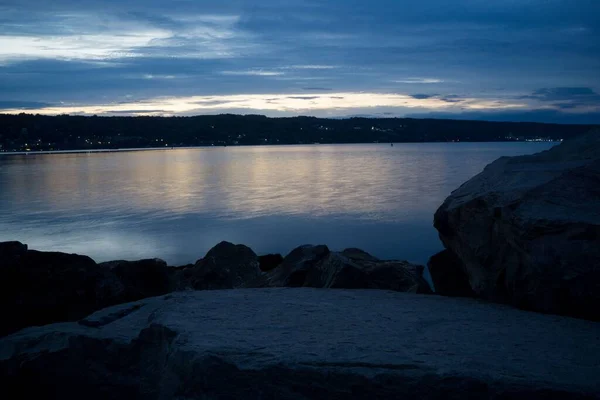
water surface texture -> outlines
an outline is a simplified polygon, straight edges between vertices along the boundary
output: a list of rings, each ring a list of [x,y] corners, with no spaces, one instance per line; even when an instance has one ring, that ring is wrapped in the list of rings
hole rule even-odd
[[[442,246],[432,225],[433,213],[451,191],[482,170],[485,165],[501,156],[528,154],[551,148],[551,143],[429,143],[425,144],[395,144],[276,146],[203,148],[119,153],[0,156],[0,241],[19,240],[36,249],[86,254],[98,261],[159,257],[174,265],[190,263],[203,256],[208,249],[222,240],[249,245],[258,253],[277,252],[286,253],[301,243],[326,244],[333,249],[359,247],[381,258],[394,258],[423,263]]]

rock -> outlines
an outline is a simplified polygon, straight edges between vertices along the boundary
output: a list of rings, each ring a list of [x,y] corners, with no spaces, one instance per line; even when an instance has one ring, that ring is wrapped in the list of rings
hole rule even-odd
[[[450,250],[445,250],[436,254],[429,259],[428,266],[435,289],[436,293],[444,296],[465,297],[474,297],[475,295],[469,283],[469,279],[459,258]]]
[[[268,255],[258,256],[260,270],[264,272],[271,271],[282,263],[283,259],[282,254],[266,254]]]
[[[186,268],[180,272],[181,276],[181,282],[176,285],[180,289],[188,287],[196,290],[215,289],[229,289],[242,287],[245,283],[256,279],[261,273],[257,256],[249,247],[242,245],[237,245],[227,242],[221,242],[210,250],[203,259],[197,261],[193,268]]]
[[[365,268],[356,262],[340,253],[334,252],[330,252],[323,258],[309,268],[306,274],[301,286],[317,288],[338,288],[358,289],[367,287],[367,272]]]
[[[477,295],[489,300],[508,303],[529,310],[600,320],[600,273],[600,132],[595,132],[563,143],[547,151],[530,156],[504,157],[487,166],[484,171],[464,184],[450,195],[435,214],[434,223],[445,246],[458,256],[468,276],[471,288]]]
[[[379,261],[379,259],[360,249],[354,248],[349,248],[344,250],[340,253],[345,256],[351,259],[357,260],[361,260],[366,261],[375,262]]]
[[[263,399],[354,398],[395,399],[401,397],[420,399],[598,399],[600,394],[600,374],[598,325],[594,322],[525,312],[504,306],[464,299],[423,296],[387,291],[306,289],[264,289],[182,292],[112,307],[98,312],[80,321],[27,329],[0,340],[0,380],[4,393],[14,393],[23,398],[148,399]]]
[[[425,279],[423,278],[424,266],[412,264],[405,261],[385,261],[377,263],[367,270],[367,288],[374,289],[392,290],[403,292],[421,294],[432,294],[433,292]]]
[[[268,276],[268,286],[275,287],[281,286],[296,287],[300,286],[318,288],[378,289],[393,290],[417,293],[431,293],[429,286],[422,276],[424,267],[415,265],[402,261],[382,261],[359,249],[347,249],[342,252],[330,252],[326,246],[316,246],[306,245],[293,250],[276,270]]]
[[[124,287],[116,276],[105,268],[101,268],[90,258],[86,256],[53,252],[23,251],[23,247],[11,245],[18,256],[7,259],[3,258],[0,283],[0,305],[4,318],[0,332],[1,336],[28,326],[46,324],[59,321],[71,321],[79,319],[99,309],[124,301]]]
[[[329,250],[327,246],[323,245],[303,245],[293,250],[286,256],[280,266],[273,271],[269,278],[269,285],[276,287],[296,287],[303,286],[305,281],[306,276],[309,270],[321,260],[329,254]]]
[[[168,268],[166,262],[160,259],[147,259],[136,261],[113,261],[99,264],[100,267],[109,268],[121,281],[125,288],[124,296],[127,301],[133,301],[149,297],[161,295],[168,293],[171,289]]]

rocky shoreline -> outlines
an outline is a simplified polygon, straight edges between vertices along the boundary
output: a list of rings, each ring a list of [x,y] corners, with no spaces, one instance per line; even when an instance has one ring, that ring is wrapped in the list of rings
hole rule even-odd
[[[359,249],[347,249],[341,252],[333,252],[325,245],[306,245],[296,248],[285,257],[273,254],[259,257],[247,246],[221,242],[194,264],[178,267],[170,267],[161,259],[151,259],[132,261],[113,261],[96,264],[90,257],[80,255],[29,250],[27,245],[17,242],[0,243],[0,268],[4,278],[0,283],[1,303],[7,312],[0,334],[5,335],[26,327],[66,321],[75,321],[105,307],[178,291],[248,288],[291,287],[366,289],[382,289],[414,293],[433,293],[423,276],[424,267],[403,261],[382,261]]]
[[[0,331],[0,382],[4,388],[22,389],[37,382],[49,397],[175,398],[396,398],[397,392],[418,398],[600,398],[600,325],[600,253],[600,132],[592,132],[535,155],[499,159],[452,193],[435,214],[434,221],[446,250],[431,257],[428,264],[437,296],[422,275],[425,267],[398,260],[380,260],[357,248],[334,252],[324,245],[302,245],[285,256],[273,254],[259,256],[247,246],[221,242],[194,264],[174,267],[159,259],[97,263],[87,256],[31,250],[22,242],[0,242],[0,306],[4,319]],[[557,316],[532,313],[515,308],[534,311]]]

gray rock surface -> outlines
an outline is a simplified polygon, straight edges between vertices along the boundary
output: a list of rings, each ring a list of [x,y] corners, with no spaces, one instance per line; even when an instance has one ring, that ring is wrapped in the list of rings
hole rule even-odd
[[[347,249],[341,252],[332,252],[324,245],[316,246],[306,245],[294,249],[272,273],[266,275],[265,284],[256,286],[285,287],[297,287],[367,289],[385,289],[415,293],[431,293],[431,289],[423,277],[424,267],[412,264],[405,261],[386,261],[380,260],[359,249]]]
[[[261,399],[356,398],[385,399],[408,398],[445,399],[591,399],[600,397],[600,325],[595,322],[527,312],[505,306],[466,299],[416,295],[389,291],[294,289],[281,288],[216,291],[181,292],[107,308],[77,322],[30,328],[0,339],[0,382],[4,393],[17,393],[24,398],[147,399]]]
[[[493,301],[506,302],[527,309],[600,320],[600,253],[600,132],[596,131],[563,143],[547,151],[530,156],[504,157],[487,166],[484,171],[467,182],[449,196],[435,214],[434,223],[445,246],[459,257],[473,290],[480,296]]]

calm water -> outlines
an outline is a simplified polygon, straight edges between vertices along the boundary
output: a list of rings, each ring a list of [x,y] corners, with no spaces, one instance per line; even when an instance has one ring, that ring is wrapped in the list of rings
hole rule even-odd
[[[486,164],[501,156],[533,153],[552,147],[550,143],[451,143],[447,144],[335,145],[236,147],[116,153],[12,156],[0,156],[0,241],[17,240],[30,244],[30,248],[88,254],[97,261],[159,257],[174,265],[189,263],[203,256],[208,249],[222,240],[250,245],[257,253],[277,252],[286,253],[301,243],[328,244],[333,250],[356,246],[383,258],[397,258],[422,263],[442,247],[432,224],[433,213],[448,194],[466,180],[481,171]]]

